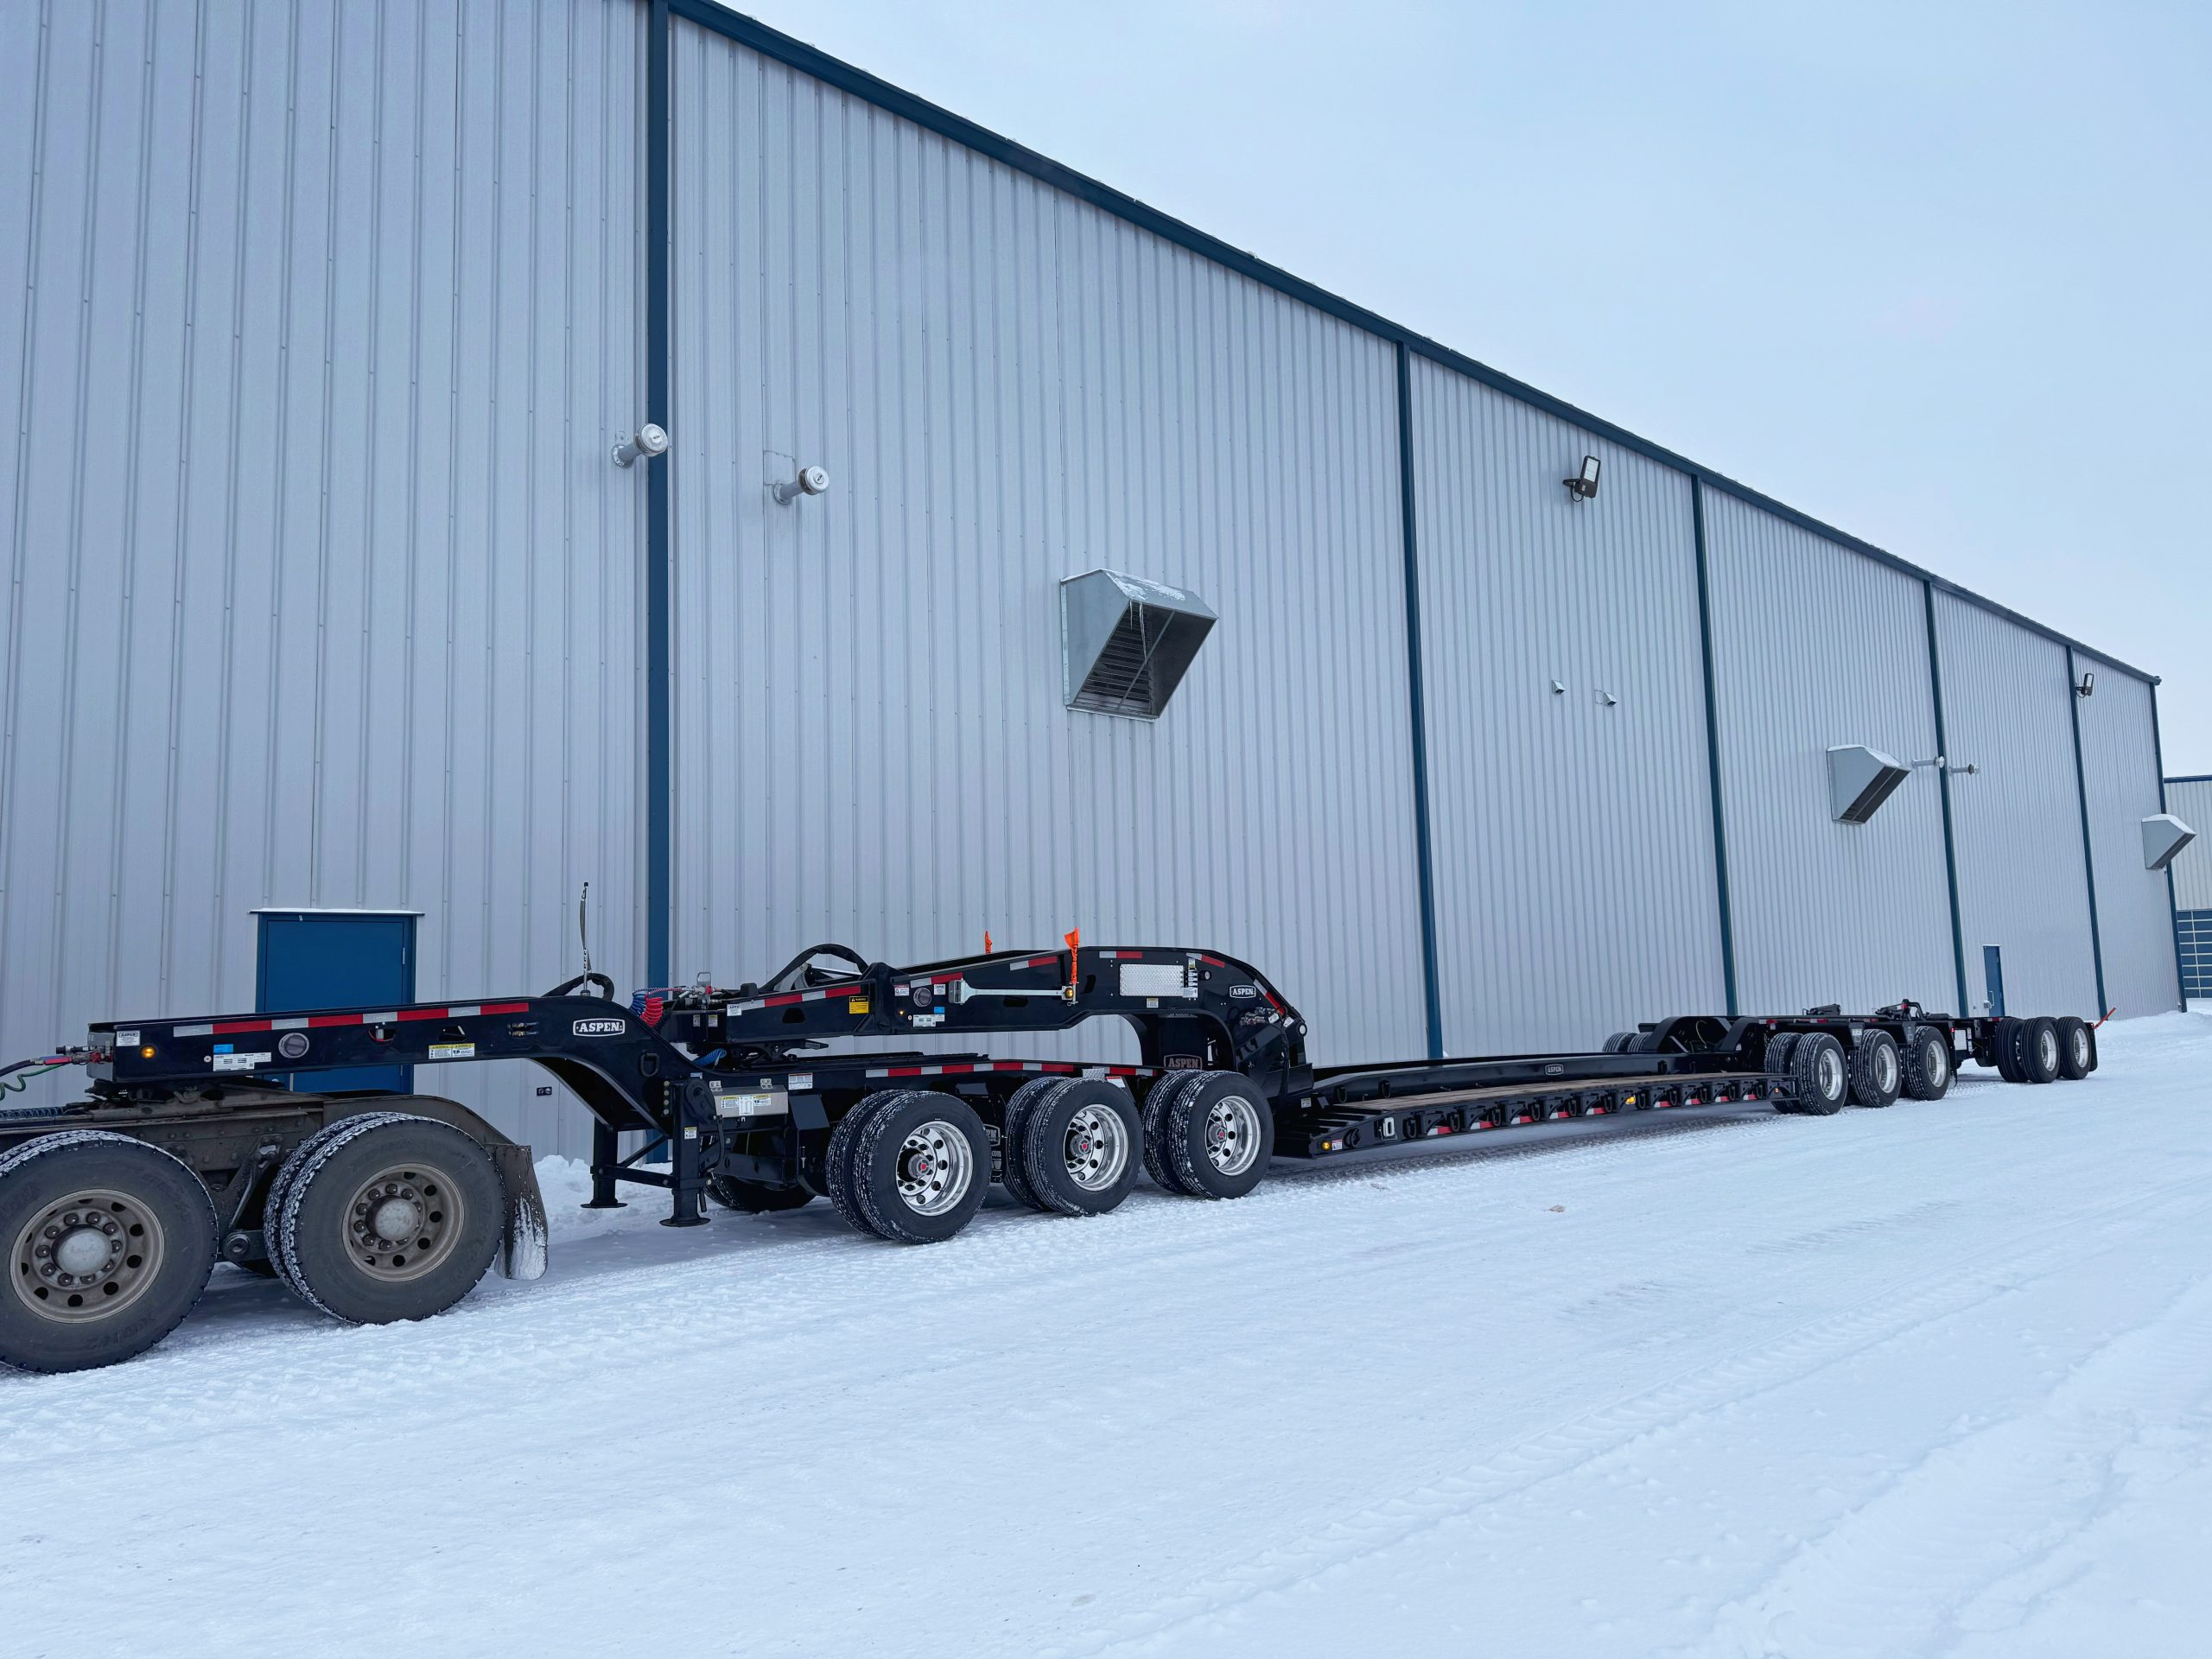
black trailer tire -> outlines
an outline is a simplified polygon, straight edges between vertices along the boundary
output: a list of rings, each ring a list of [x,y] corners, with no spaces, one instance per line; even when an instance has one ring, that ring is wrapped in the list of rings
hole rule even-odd
[[[735,1177],[717,1174],[707,1178],[709,1194],[724,1208],[747,1214],[776,1213],[797,1210],[810,1203],[815,1195],[804,1186],[778,1186]]]
[[[2060,1073],[2063,1052],[2056,1021],[2050,1017],[2039,1016],[2020,1021],[2021,1033],[2015,1045],[2015,1064],[2024,1081],[2039,1085],[2055,1081]]]
[[[275,1221],[264,1225],[279,1272],[313,1306],[351,1324],[380,1324],[431,1318],[459,1302],[486,1273],[501,1239],[505,1197],[494,1163],[480,1144],[451,1125],[405,1114],[372,1114],[343,1120],[316,1138],[317,1148],[289,1183]]]
[[[299,1173],[328,1141],[341,1130],[374,1122],[393,1121],[409,1115],[390,1112],[359,1114],[334,1122],[315,1132],[293,1150],[271,1177],[263,1201],[262,1223],[267,1261],[266,1274],[304,1299],[306,1292],[292,1279],[279,1258],[276,1243],[276,1219],[282,1213],[284,1198]]]
[[[1169,1120],[1175,1101],[1205,1073],[1192,1071],[1177,1073],[1155,1083],[1147,1096],[1142,1110],[1145,1166],[1155,1185],[1166,1192],[1185,1196],[1196,1196],[1185,1190],[1167,1154],[1170,1139]]]
[[[1062,1077],[1039,1077],[1023,1084],[1008,1100],[1004,1110],[1000,1149],[1000,1180],[1010,1196],[1027,1207],[1043,1212],[1052,1209],[1030,1185],[1021,1149],[1027,1119],[1046,1096],[1069,1080]]]
[[[1897,1044],[1885,1029],[1866,1028],[1853,1046],[1850,1057],[1850,1095],[1853,1103],[1864,1108],[1885,1108],[1894,1103],[1902,1090],[1902,1064]]]
[[[2015,1084],[2024,1083],[2025,1079],[2019,1068],[2017,1051],[2022,1027],[2025,1022],[2001,1015],[1996,1021],[1991,1041],[1993,1054],[1998,1070],[2004,1081]]]
[[[974,1109],[954,1095],[918,1090],[872,1111],[855,1138],[851,1153],[852,1194],[871,1231],[892,1242],[918,1244],[942,1242],[962,1231],[980,1208],[989,1185],[990,1150],[986,1128]]]
[[[1272,1107],[1252,1084],[1235,1071],[1198,1072],[1189,1085],[1177,1092],[1166,1114],[1165,1157],[1179,1190],[1195,1198],[1238,1198],[1252,1191],[1264,1175],[1274,1149],[1274,1127]]]
[[[1143,1127],[1137,1109],[1126,1090],[1101,1078],[1053,1080],[1024,1114],[1018,1135],[1010,1132],[1006,1158],[1008,1168],[1020,1163],[1027,1200],[1040,1210],[1071,1216],[1101,1215],[1116,1208],[1132,1189],[1142,1164]]]
[[[2056,1020],[2061,1050],[2060,1075],[2069,1080],[2079,1080],[2086,1077],[2094,1065],[2094,1033],[2085,1021],[2072,1016],[2065,1016]]]
[[[1626,1052],[1636,1033],[1630,1032],[1617,1032],[1607,1038],[1604,1043],[1602,1052],[1608,1054],[1614,1054]]]
[[[187,1165],[160,1148],[124,1135],[78,1129],[39,1136],[0,1156],[0,1242],[8,1283],[0,1288],[0,1363],[35,1372],[67,1372],[117,1363],[151,1348],[177,1327],[200,1298],[216,1259],[216,1218],[207,1189]]]
[[[1917,1026],[1908,1027],[1902,1058],[1904,1095],[1916,1100],[1932,1101],[1943,1098],[1954,1079],[1955,1066],[1948,1031],[1933,1027]]]
[[[1784,1032],[1770,1035],[1767,1039],[1760,1064],[1764,1071],[1771,1076],[1791,1076],[1789,1065],[1790,1054],[1797,1041],[1797,1033]],[[1800,1109],[1789,1099],[1779,1099],[1775,1102],[1777,1111],[1793,1115]]]
[[[1802,1115],[1828,1116],[1840,1111],[1849,1094],[1849,1066],[1840,1044],[1830,1033],[1815,1032],[1800,1034],[1791,1047],[1789,1064],[1796,1086],[1796,1111]]]
[[[840,1216],[855,1232],[881,1237],[860,1208],[852,1156],[860,1133],[877,1112],[925,1091],[899,1089],[876,1091],[863,1097],[840,1119],[832,1132],[824,1159],[825,1192]]]

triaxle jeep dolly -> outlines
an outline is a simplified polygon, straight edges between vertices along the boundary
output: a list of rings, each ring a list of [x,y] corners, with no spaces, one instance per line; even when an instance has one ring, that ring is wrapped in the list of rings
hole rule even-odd
[[[743,1212],[789,1210],[825,1196],[857,1230],[913,1244],[950,1238],[972,1219],[993,1179],[1033,1209],[1072,1216],[1112,1211],[1145,1169],[1163,1190],[1207,1199],[1242,1197],[1278,1156],[1306,1160],[1557,1120],[1751,1102],[1811,1115],[1944,1095],[1965,1054],[2018,1082],[2083,1077],[2097,1064],[2094,1029],[2078,1020],[1949,1019],[1904,1001],[1866,1015],[1676,1016],[1610,1039],[1603,1052],[1313,1066],[1304,1020],[1264,975],[1229,956],[1197,949],[1080,947],[997,953],[907,967],[870,962],[839,945],[810,948],[765,984],[640,993],[625,1009],[606,975],[588,972],[537,998],[98,1023],[86,1045],[0,1070],[6,1074],[82,1064],[89,1097],[66,1105],[0,1113],[0,1363],[53,1372],[118,1362],[160,1341],[193,1307],[218,1258],[276,1279],[324,1312],[355,1323],[425,1318],[459,1301],[493,1262],[515,1278],[543,1272],[547,1230],[530,1154],[458,1102],[423,1095],[308,1090],[312,1073],[360,1066],[524,1059],[543,1065],[594,1117],[592,1206],[613,1206],[622,1182],[668,1189],[673,1227],[703,1224],[707,1196]],[[1067,1028],[1111,1015],[1135,1028],[1140,1064],[1020,1060],[894,1046],[830,1053],[829,1039],[889,1043]]]

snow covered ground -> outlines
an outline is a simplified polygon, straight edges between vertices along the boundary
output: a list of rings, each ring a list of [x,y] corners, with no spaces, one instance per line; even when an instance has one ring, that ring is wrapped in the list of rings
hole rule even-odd
[[[1969,1078],[1946,1102],[1802,1120],[1751,1110],[1520,1133],[1457,1156],[1285,1173],[1240,1204],[1211,1206],[1141,1191],[1111,1218],[1047,1221],[1000,1201],[950,1246],[904,1250],[848,1234],[826,1207],[669,1231],[646,1201],[612,1216],[575,1211],[581,1172],[549,1161],[555,1265],[534,1287],[490,1280],[454,1313],[419,1325],[349,1330],[227,1267],[179,1334],[126,1368],[61,1377],[0,1376],[0,1650],[11,1656],[422,1653],[1254,1654],[2181,1656],[2205,1653],[2212,1619],[2212,1021],[2201,1011],[2108,1027],[2097,1077],[2037,1090]]]

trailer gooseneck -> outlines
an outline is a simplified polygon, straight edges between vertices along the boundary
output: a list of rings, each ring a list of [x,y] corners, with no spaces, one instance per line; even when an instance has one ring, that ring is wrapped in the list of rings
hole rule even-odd
[[[594,1116],[593,1205],[611,1207],[626,1183],[666,1189],[674,1227],[704,1224],[706,1198],[746,1212],[791,1209],[825,1196],[856,1230],[906,1243],[948,1239],[972,1219],[993,1179],[1031,1208],[1074,1216],[1112,1211],[1145,1170],[1162,1189],[1198,1198],[1236,1198],[1253,1189],[1274,1158],[1313,1159],[1561,1119],[1756,1101],[1802,1115],[1942,1096],[1967,1056],[2018,1082],[2083,1077],[2097,1064],[2094,1028],[2076,1019],[1951,1019],[1904,1002],[1863,1015],[1676,1016],[1615,1036],[1602,1052],[1314,1066],[1304,1019],[1263,974],[1229,956],[1199,949],[1084,947],[999,953],[899,968],[831,944],[810,948],[764,985],[645,991],[623,1007],[606,976],[588,972],[541,996],[404,1007],[100,1022],[85,1045],[6,1070],[83,1064],[88,1096],[64,1106],[0,1113],[0,1235],[9,1284],[0,1291],[0,1363],[49,1372],[115,1363],[159,1342],[190,1311],[218,1257],[274,1278],[326,1313],[358,1323],[427,1317],[457,1302],[494,1262],[512,1277],[543,1273],[547,1229],[529,1153],[458,1102],[416,1094],[312,1091],[314,1072],[359,1066],[529,1059],[564,1083]],[[922,1051],[918,1041],[1065,1030],[1108,1017],[1135,1028],[1139,1062],[1109,1065]]]

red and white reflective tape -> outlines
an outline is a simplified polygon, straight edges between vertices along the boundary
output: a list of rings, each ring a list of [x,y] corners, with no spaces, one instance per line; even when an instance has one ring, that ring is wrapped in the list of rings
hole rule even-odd
[[[531,1007],[527,1001],[489,1004],[412,1007],[386,1011],[228,1020],[169,1027],[171,1037],[216,1036],[315,1028],[345,1027],[524,1013]]]
[[[1101,1076],[1127,1077],[1154,1075],[1150,1068],[1124,1065],[1086,1065],[1077,1063],[988,1061],[975,1063],[957,1063],[868,1069],[863,1074],[868,1079],[967,1075],[983,1073],[1025,1073]]]
[[[823,988],[802,992],[785,993],[728,1004],[728,1013],[741,1013],[762,1008],[793,1006],[806,1002],[825,1001],[867,994],[869,982],[856,979]]]

